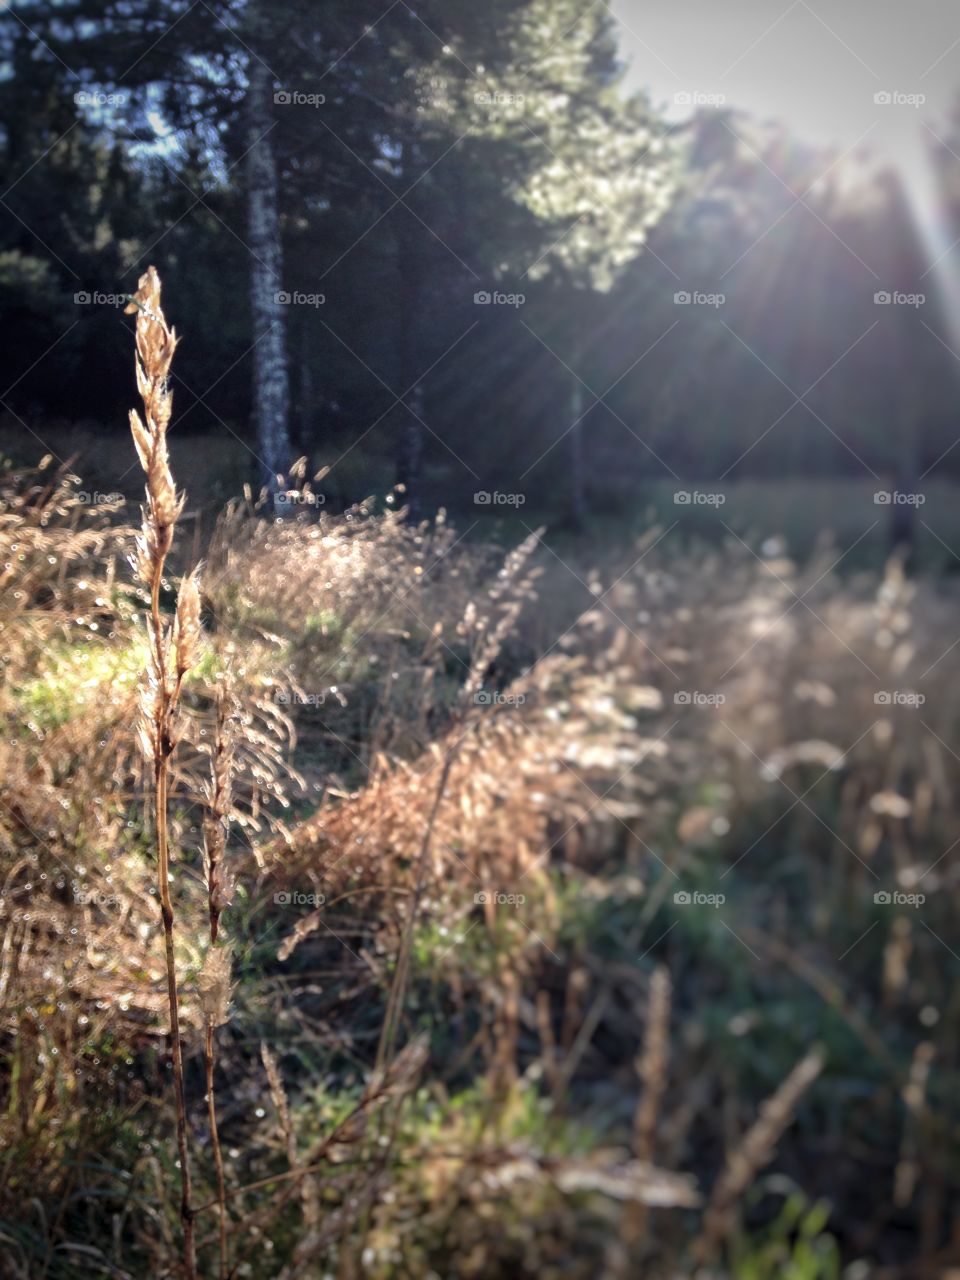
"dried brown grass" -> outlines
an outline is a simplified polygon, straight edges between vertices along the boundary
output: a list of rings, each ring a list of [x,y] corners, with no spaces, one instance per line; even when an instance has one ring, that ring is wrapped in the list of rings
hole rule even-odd
[[[828,1172],[849,1225],[881,1252],[892,1209],[864,1210],[857,1196],[862,1146],[893,1154],[881,1197],[916,1229],[919,1254],[951,1264],[943,1227],[951,1201],[949,1083],[958,1011],[937,934],[947,942],[958,882],[949,849],[958,836],[954,641],[960,612],[949,588],[908,580],[894,563],[882,578],[838,579],[825,560],[803,567],[735,545],[693,560],[650,549],[638,566],[591,564],[592,607],[545,658],[525,550],[502,571],[492,549],[461,545],[446,524],[414,527],[365,503],[338,519],[317,512],[265,521],[252,497],[228,510],[208,550],[203,607],[189,584],[176,604],[155,568],[171,508],[155,461],[146,591],[127,591],[114,565],[131,540],[115,511],[82,503],[75,480],[45,468],[3,482],[0,617],[7,640],[0,743],[0,1027],[6,1060],[0,1231],[21,1275],[43,1274],[56,1250],[124,1275],[185,1268],[167,1195],[175,1171],[166,1140],[138,1151],[117,1217],[120,1239],[111,1246],[83,1233],[75,1206],[104,1137],[75,1123],[112,1089],[144,1127],[163,1126],[169,1101],[145,1063],[172,1030],[163,988],[169,954],[143,852],[159,831],[142,817],[151,780],[132,742],[137,690],[112,672],[159,659],[179,701],[147,699],[151,767],[165,753],[171,801],[166,841],[181,861],[168,894],[178,926],[174,946],[200,1272],[248,1267],[290,1278],[328,1268],[383,1277],[455,1268],[463,1276],[693,1274],[698,1266],[722,1276],[755,1225],[749,1201],[773,1158],[813,1189]],[[740,855],[722,964],[715,932],[668,917],[676,883],[712,886]],[[766,1010],[788,994],[808,1020],[829,1020],[831,1054],[796,1062],[790,1028],[753,1050]],[[830,1168],[790,1127],[812,1102],[837,1097],[838,1078],[870,1083],[857,1107],[840,1108]],[[870,924],[875,875],[883,886],[926,887],[932,914],[890,911],[847,957],[842,953]],[[31,1186],[46,1208],[34,1255],[12,1231]],[[298,914],[273,899],[295,888],[325,894],[323,908]],[[927,690],[923,709],[874,702],[883,688]],[[725,694],[720,710],[673,703],[676,689]],[[584,1116],[600,1133],[589,1151],[560,1139]],[[104,662],[67,684],[79,639]],[[523,891],[523,912],[475,897]],[[530,1121],[531,1099],[550,1103],[544,1129]],[[427,1016],[443,1050],[431,1053],[419,1032]],[[124,1046],[121,1062],[94,1061],[109,1042]],[[319,1080],[335,1098],[330,1111],[311,1092]],[[778,1070],[761,1088],[753,1070]]]

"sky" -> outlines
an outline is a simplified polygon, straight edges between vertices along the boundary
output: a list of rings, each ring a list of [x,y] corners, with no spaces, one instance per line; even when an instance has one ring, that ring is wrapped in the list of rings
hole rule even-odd
[[[895,158],[915,182],[922,182],[923,140],[933,141],[930,130],[943,137],[943,123],[960,89],[960,5],[950,0],[731,0],[611,0],[609,7],[618,20],[623,52],[631,63],[629,86],[644,87],[673,120],[690,114],[690,108],[676,102],[676,94],[722,95],[726,106],[741,107],[765,119],[780,119],[809,141],[853,149],[862,144],[886,158]],[[888,103],[874,100],[881,93],[903,96]]]
[[[626,88],[644,88],[669,121],[687,118],[697,104],[743,109],[762,120],[780,121],[804,140],[836,149],[840,156],[834,176],[841,179],[846,169],[855,182],[865,166],[893,164],[900,171],[929,268],[940,282],[953,335],[960,343],[960,250],[935,181],[928,149],[947,137],[945,122],[960,103],[960,5],[954,0],[794,0],[611,0],[606,4],[618,22],[622,53],[630,65]]]

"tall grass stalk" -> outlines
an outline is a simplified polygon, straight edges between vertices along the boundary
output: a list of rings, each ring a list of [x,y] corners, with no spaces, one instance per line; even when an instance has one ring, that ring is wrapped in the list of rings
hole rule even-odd
[[[232,697],[221,688],[218,693],[215,738],[211,761],[211,775],[206,797],[207,811],[204,820],[204,845],[208,898],[210,945],[199,980],[202,1009],[205,1023],[205,1060],[208,1119],[216,1172],[219,1210],[219,1244],[220,1278],[225,1280],[228,1272],[228,1220],[224,1168],[217,1121],[214,1078],[215,1068],[215,1029],[227,1020],[230,995],[231,953],[229,945],[218,946],[220,918],[222,912],[232,899],[233,879],[224,859],[230,813],[235,719],[232,715]]]
[[[139,735],[142,751],[153,767],[158,889],[163,923],[181,1185],[181,1216],[186,1280],[196,1280],[196,1264],[182,1048],[175,952],[175,916],[170,892],[168,810],[170,762],[176,747],[176,718],[183,678],[195,661],[200,633],[200,600],[196,576],[190,576],[181,583],[173,629],[165,627],[161,616],[160,601],[165,565],[185,499],[177,496],[169,464],[166,434],[173,406],[168,377],[177,342],[175,331],[168,326],[160,306],[160,279],[152,266],[143,276],[126,312],[136,315],[136,375],[144,416],[131,409],[130,424],[136,451],[146,476],[146,497],[137,544],[136,570],[150,597],[148,664],[141,690]]]

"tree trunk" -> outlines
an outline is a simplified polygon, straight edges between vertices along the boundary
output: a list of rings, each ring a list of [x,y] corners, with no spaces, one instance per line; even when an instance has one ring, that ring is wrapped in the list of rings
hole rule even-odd
[[[571,427],[569,431],[569,468],[570,523],[575,530],[581,530],[585,524],[586,512],[583,417],[584,413],[584,388],[579,376],[582,366],[582,345],[578,336],[573,357],[573,371],[570,390],[570,403]]]
[[[306,454],[310,457],[311,463],[315,465],[314,443],[316,432],[316,412],[312,357],[314,335],[310,326],[305,322],[301,328],[300,342],[299,375],[300,382],[299,389],[299,452]]]
[[[885,318],[889,336],[887,376],[890,380],[894,454],[892,461],[891,509],[889,514],[888,539],[890,551],[900,555],[907,570],[914,566],[917,536],[917,509],[915,501],[920,480],[920,423],[923,388],[918,379],[917,319],[909,307],[891,306]],[[923,268],[918,251],[917,230],[902,179],[894,176],[890,180],[890,210],[887,218],[888,270],[894,289],[901,294],[916,290]]]
[[[403,504],[407,507],[409,520],[420,519],[422,477],[424,397],[422,385],[418,384],[405,396],[398,410],[401,415],[396,447],[396,482],[403,487]],[[404,251],[402,238],[400,242],[401,305],[398,310],[397,357],[398,382],[401,389],[406,390],[417,377],[418,327],[420,292],[417,276],[418,266]]]
[[[423,398],[422,387],[418,386],[407,397],[404,405],[405,416],[400,435],[397,470],[398,482],[404,486],[404,503],[408,510],[408,517],[412,522],[420,519],[422,508],[422,478],[423,428],[420,420],[423,415]]]
[[[896,418],[895,427],[895,450],[888,538],[889,551],[900,555],[906,569],[914,568],[917,537],[917,509],[915,502],[919,485],[918,444],[918,428],[915,409],[910,406],[907,392],[911,371],[900,350],[891,367],[898,370],[897,383],[894,393]]]
[[[400,305],[397,312],[397,378],[400,390],[405,391],[421,375],[420,358],[423,309],[425,305],[423,283],[424,268],[419,240],[420,229],[410,213],[403,209],[396,211],[397,225],[396,239],[397,243]],[[419,520],[421,514],[422,482],[424,394],[422,384],[418,384],[404,398],[396,450],[396,482],[404,487],[403,501],[411,521]],[[404,180],[408,182],[409,176],[404,165]]]
[[[892,350],[889,365],[893,378],[891,411],[894,415],[894,453],[892,470],[893,476],[888,531],[889,551],[900,556],[906,569],[913,568],[917,538],[917,508],[914,502],[919,483],[917,401],[920,394],[910,356],[911,328],[917,322],[907,314],[907,308],[894,308],[894,315],[889,318],[892,337]],[[910,286],[903,287],[897,280],[897,288],[906,293]]]
[[[420,322],[422,299],[421,265],[405,228],[398,236],[397,243],[399,253],[398,265],[401,278],[401,303],[397,316],[397,368],[399,384],[404,391],[419,377]],[[397,443],[397,483],[404,486],[403,502],[410,520],[420,520],[422,473],[424,466],[424,388],[418,383],[403,399],[402,416]],[[404,211],[399,217],[410,216]]]
[[[293,459],[288,424],[290,398],[286,338],[285,305],[280,301],[282,286],[282,252],[279,227],[278,186],[275,160],[271,140],[273,77],[267,66],[256,56],[251,56],[247,105],[250,150],[247,159],[247,168],[253,335],[254,384],[253,405],[258,457],[264,473],[264,481],[272,491],[277,488],[277,476],[284,474]]]

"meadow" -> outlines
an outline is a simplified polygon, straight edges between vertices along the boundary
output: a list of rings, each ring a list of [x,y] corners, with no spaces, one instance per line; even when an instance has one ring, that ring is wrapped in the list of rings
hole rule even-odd
[[[119,461],[8,463],[1,478],[0,923],[0,1251],[4,1276],[311,1277],[732,1277],[753,1280],[947,1276],[957,1254],[957,845],[959,597],[954,579],[874,556],[841,563],[844,539],[743,534],[671,535],[668,508],[624,538],[564,539],[538,527],[404,519],[402,491],[358,499],[339,511],[316,498],[332,480],[294,467],[282,499],[238,488],[213,519],[206,467],[166,461],[165,377],[174,352],[155,285],[147,281],[136,314],[143,416]],[[128,499],[146,473],[148,499],[139,536]]]

